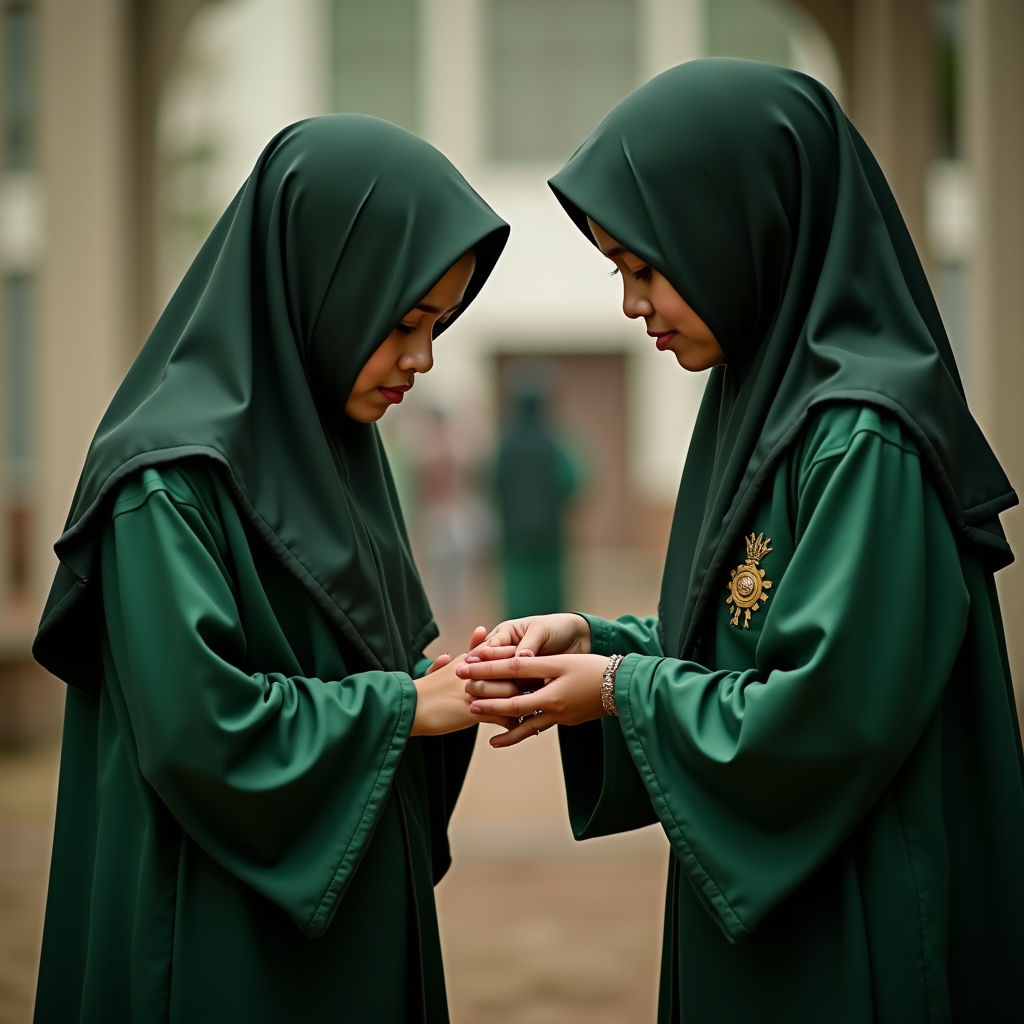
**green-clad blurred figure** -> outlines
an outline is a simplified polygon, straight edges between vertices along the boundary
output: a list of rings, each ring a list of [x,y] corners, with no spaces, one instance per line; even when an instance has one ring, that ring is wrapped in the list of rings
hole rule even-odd
[[[556,612],[563,609],[564,545],[563,519],[566,505],[577,485],[578,475],[571,457],[547,423],[543,390],[537,385],[522,386],[517,394],[515,414],[501,441],[497,463],[497,488],[503,536],[502,554],[505,586],[506,613],[509,617]]]

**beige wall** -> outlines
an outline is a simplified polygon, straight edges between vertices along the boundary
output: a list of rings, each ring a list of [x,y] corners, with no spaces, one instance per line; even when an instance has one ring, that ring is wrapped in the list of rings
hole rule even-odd
[[[1024,199],[1024,2],[1020,0],[966,0],[968,42],[965,122],[968,130],[967,147],[978,199],[979,233],[973,262],[972,341],[976,354],[974,376],[978,389],[977,414],[1018,493],[1024,493]],[[1019,562],[997,576],[1009,653],[1017,690],[1019,708],[1024,708],[1024,637],[1020,625],[1024,618],[1024,514],[1018,507],[1002,517]]]
[[[196,0],[37,0],[37,130],[38,176],[43,198],[45,242],[37,273],[33,378],[35,397],[35,476],[31,500],[35,513],[31,536],[32,555],[28,599],[0,609],[0,742],[48,731],[58,720],[64,690],[29,661],[28,647],[56,564],[51,545],[61,531],[91,435],[141,340],[144,323],[154,315],[148,306],[152,240],[147,232],[152,193],[154,113],[160,78],[170,64],[169,48]]]
[[[846,110],[880,162],[927,269],[930,261],[925,239],[924,178],[934,154],[935,125],[933,52],[927,0],[797,0],[819,23],[828,34],[838,54],[847,84]]]
[[[38,478],[33,594],[37,603],[44,597],[55,564],[51,546],[61,530],[90,437],[154,316],[149,284],[153,242],[150,234],[155,116],[160,80],[170,66],[169,48],[197,0],[133,3],[128,0],[39,0],[39,159],[46,210],[46,244],[40,279],[37,346]]]
[[[47,244],[40,283],[37,355],[39,430],[35,592],[44,593],[55,564],[50,547],[61,530],[89,439],[126,365],[126,307],[130,211],[123,200],[131,185],[128,170],[128,79],[125,55],[126,19],[122,0],[49,0],[41,5],[41,57],[40,161],[48,214]]]

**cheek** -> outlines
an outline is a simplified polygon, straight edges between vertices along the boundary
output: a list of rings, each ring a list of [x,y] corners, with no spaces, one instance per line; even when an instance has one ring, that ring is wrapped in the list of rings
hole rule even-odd
[[[663,318],[682,333],[691,334],[700,326],[701,322],[692,309],[667,282],[659,282],[660,287],[652,289],[652,297],[655,307]]]
[[[379,386],[392,372],[398,360],[399,354],[397,345],[392,335],[373,353],[366,363],[358,376],[354,390],[359,391],[369,391]]]

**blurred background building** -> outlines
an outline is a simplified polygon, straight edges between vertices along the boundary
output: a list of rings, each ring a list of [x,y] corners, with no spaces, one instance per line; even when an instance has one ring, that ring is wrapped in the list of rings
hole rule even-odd
[[[493,455],[523,369],[543,367],[550,422],[574,455],[580,483],[566,514],[566,604],[608,614],[654,611],[669,518],[704,379],[678,370],[619,309],[619,285],[554,202],[544,183],[615,103],[647,78],[681,61],[707,54],[749,57],[797,67],[827,83],[869,141],[893,188],[932,282],[976,412],[1015,484],[1024,482],[1024,189],[1024,0],[0,0],[0,706],[0,743],[23,745],[58,730],[64,690],[30,661],[29,645],[55,564],[53,552],[91,434],[118,382],[201,243],[274,131],[303,116],[346,109],[383,116],[424,136],[447,154],[514,229],[508,249],[480,300],[436,348],[436,367],[383,423],[424,574],[443,629],[442,648],[461,649],[472,625],[501,615]],[[456,869],[439,890],[455,1020],[632,1020],[651,1019],[665,849],[657,833],[575,849],[567,838],[553,736],[476,762],[455,825]],[[0,756],[0,902],[11,924],[0,930],[0,1020],[28,1019],[52,807],[53,744]],[[1014,676],[1024,684],[1024,569],[1014,566],[998,577]],[[498,871],[517,878],[550,913],[508,905],[488,924],[487,890]],[[1024,516],[1005,515],[1011,542],[1024,551]],[[522,968],[498,984],[485,968],[510,959]]]

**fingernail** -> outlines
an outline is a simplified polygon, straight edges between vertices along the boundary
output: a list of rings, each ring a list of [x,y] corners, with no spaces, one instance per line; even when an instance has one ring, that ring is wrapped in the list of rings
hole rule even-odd
[[[536,655],[531,650],[527,649],[523,649],[516,652],[518,657],[532,657]]]
[[[468,678],[469,674],[467,666],[464,664],[457,667],[456,672],[458,677],[463,678]]]
[[[479,656],[471,655],[467,655],[464,664],[472,664],[477,663],[481,660]]]

